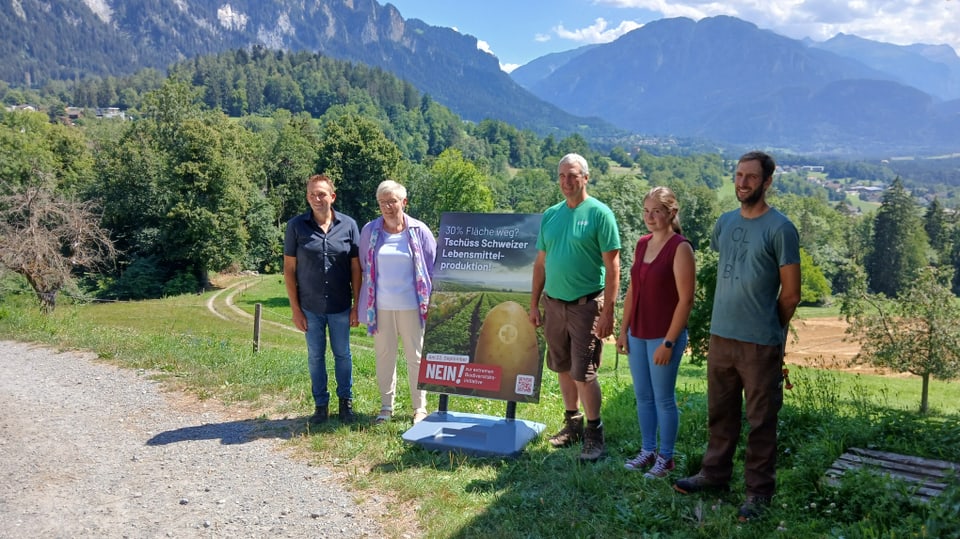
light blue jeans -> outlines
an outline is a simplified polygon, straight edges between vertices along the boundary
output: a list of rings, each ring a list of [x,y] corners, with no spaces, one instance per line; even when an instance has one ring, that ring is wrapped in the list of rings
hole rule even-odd
[[[329,328],[330,345],[334,358],[334,371],[337,384],[336,393],[339,398],[352,399],[352,358],[349,340],[350,336],[349,309],[340,313],[326,314],[317,314],[303,309],[307,322],[306,340],[308,355],[308,365],[312,387],[312,393],[316,406],[329,405],[330,395],[327,388],[328,380],[325,357],[327,332]]]
[[[665,339],[639,339],[628,333],[629,354],[628,359],[636,398],[638,419],[641,431],[643,451],[657,451],[657,433],[659,428],[660,443],[659,454],[668,459],[673,457],[679,424],[679,412],[676,401],[675,388],[680,363],[688,341],[688,332],[684,330],[674,344],[670,363],[666,365],[654,365],[653,360],[654,352]]]

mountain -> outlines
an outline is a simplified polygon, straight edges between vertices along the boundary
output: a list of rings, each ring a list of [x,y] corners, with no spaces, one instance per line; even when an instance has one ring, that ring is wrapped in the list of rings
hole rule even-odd
[[[694,21],[685,18],[663,19],[648,24],[613,41],[578,54],[539,80],[524,80],[532,93],[574,114],[601,117],[625,129],[640,133],[705,138],[734,144],[781,148],[810,153],[903,153],[955,150],[960,136],[960,124],[950,112],[956,105],[944,102],[916,88],[897,82],[895,77],[859,61],[757,28],[754,24],[731,17],[721,16]]]
[[[920,46],[887,50],[878,43],[842,36],[820,45],[789,39],[734,17],[658,19],[609,43],[546,56],[514,71],[512,78],[500,70],[497,58],[477,48],[477,38],[450,29],[431,26],[417,19],[405,20],[393,5],[370,0],[231,0],[229,4],[216,0],[13,0],[0,3],[0,79],[15,84],[40,85],[51,79],[77,80],[92,75],[123,75],[145,67],[166,68],[171,63],[221,51],[259,45],[281,50],[318,52],[333,58],[372,65],[396,74],[467,120],[498,119],[542,135],[579,133],[593,142],[627,133],[713,140],[722,145],[754,146],[808,153],[899,155],[956,152],[960,134],[960,102],[954,96],[956,54],[948,48]]]
[[[497,58],[477,49],[477,39],[448,28],[433,27],[417,19],[405,20],[392,4],[381,5],[376,0],[271,0],[231,0],[229,4],[218,0],[142,0],[135,2],[112,0],[18,0],[0,3],[0,79],[11,83],[39,85],[50,79],[77,79],[82,77],[128,74],[145,66],[164,69],[172,63],[201,55],[260,44],[274,49],[319,52],[332,58],[365,63],[394,73],[469,121],[496,118],[541,133],[578,133],[595,138],[618,131],[605,121],[576,117],[531,95],[500,70]]]
[[[523,87],[527,88],[550,75],[559,68],[585,52],[597,46],[595,45],[589,45],[566,51],[548,54],[533,60],[517,68],[510,73],[511,78]]]
[[[863,64],[890,75],[899,82],[912,86],[941,99],[948,100],[960,98],[960,58],[952,48],[946,45],[933,45],[917,44],[906,46],[901,46],[864,39],[857,36],[841,33],[824,42],[809,42],[810,46],[859,61]]]

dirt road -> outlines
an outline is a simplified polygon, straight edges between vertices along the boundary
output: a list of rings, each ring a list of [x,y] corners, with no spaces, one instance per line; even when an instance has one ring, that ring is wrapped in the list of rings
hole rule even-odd
[[[293,420],[244,420],[230,417],[229,410],[163,390],[142,372],[117,368],[95,360],[91,354],[61,353],[28,344],[0,341],[0,538],[59,537],[381,537],[384,532],[377,523],[378,499],[357,500],[336,473],[291,457],[281,443],[298,430]]]

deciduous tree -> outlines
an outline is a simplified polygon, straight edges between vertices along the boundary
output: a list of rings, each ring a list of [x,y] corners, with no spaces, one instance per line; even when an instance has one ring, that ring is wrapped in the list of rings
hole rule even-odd
[[[36,293],[42,311],[49,313],[55,309],[58,292],[72,282],[74,272],[84,269],[94,269],[113,260],[116,252],[107,232],[99,228],[99,217],[92,202],[73,201],[60,197],[45,187],[34,185],[21,188],[11,194],[0,197],[0,264],[12,271],[24,276]]]
[[[335,180],[337,193],[335,208],[354,218],[360,226],[378,216],[375,191],[381,181],[395,178],[402,157],[396,145],[387,139],[380,127],[371,119],[352,113],[348,113],[328,120],[323,127],[317,151],[316,171],[325,173]]]
[[[853,361],[891,369],[897,372],[918,375],[922,381],[920,412],[925,413],[928,409],[929,382],[931,377],[947,380],[960,376],[960,305],[948,286],[950,273],[926,266],[897,298],[892,300],[879,295],[869,294],[862,282],[849,293],[844,295],[841,311],[850,324],[847,332],[861,341],[861,351]]]
[[[491,212],[494,207],[493,198],[486,179],[482,172],[470,162],[464,159],[460,151],[455,149],[448,149],[442,153],[432,165],[428,174],[420,174],[414,178],[410,187],[414,202],[419,213],[418,217],[434,230],[438,228],[441,213],[450,211],[469,212]]]

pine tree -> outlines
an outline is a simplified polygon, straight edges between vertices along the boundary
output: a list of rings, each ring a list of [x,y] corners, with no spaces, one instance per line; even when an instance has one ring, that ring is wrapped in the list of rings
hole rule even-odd
[[[871,289],[875,292],[884,294],[889,297],[895,297],[909,285],[918,270],[927,265],[926,254],[928,243],[921,218],[916,205],[898,176],[884,193],[881,204],[874,218],[874,239],[871,252],[867,255],[865,264]]]

